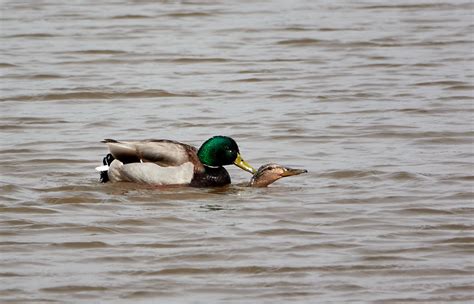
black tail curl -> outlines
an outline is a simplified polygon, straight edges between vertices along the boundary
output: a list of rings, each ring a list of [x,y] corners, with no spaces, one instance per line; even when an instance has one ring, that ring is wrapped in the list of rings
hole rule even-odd
[[[114,159],[115,159],[109,152],[103,159],[103,165],[107,165],[110,166]],[[100,179],[99,179],[101,183],[105,183],[109,181],[108,172],[109,171],[101,171],[100,174]]]

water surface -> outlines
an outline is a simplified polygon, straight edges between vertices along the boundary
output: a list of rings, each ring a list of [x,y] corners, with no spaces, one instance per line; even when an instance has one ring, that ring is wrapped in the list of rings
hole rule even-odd
[[[467,303],[474,300],[473,169],[473,5],[471,1],[317,1],[79,1],[1,1],[0,111],[0,298],[2,303],[160,303]],[[235,184],[225,189],[162,189],[132,184],[100,184],[94,169],[108,150],[100,141],[105,138],[126,139],[167,138],[197,145],[217,133],[235,138],[245,159],[257,167],[270,161],[308,170],[308,174],[282,180],[263,190],[238,186],[251,177],[237,168],[228,168]]]

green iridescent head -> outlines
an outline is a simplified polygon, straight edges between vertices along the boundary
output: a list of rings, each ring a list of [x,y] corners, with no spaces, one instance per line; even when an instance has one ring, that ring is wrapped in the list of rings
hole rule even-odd
[[[198,152],[198,156],[201,162],[205,165],[214,167],[227,165],[234,164],[240,168],[244,170],[253,174],[257,171],[250,165],[241,158],[240,154],[239,149],[236,142],[232,138],[224,136],[216,136],[209,139],[203,143]]]

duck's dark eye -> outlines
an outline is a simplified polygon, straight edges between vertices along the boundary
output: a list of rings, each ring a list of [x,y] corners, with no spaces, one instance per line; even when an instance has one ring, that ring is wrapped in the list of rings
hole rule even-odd
[[[237,155],[237,154],[234,150],[228,149],[226,150],[225,151],[225,158],[231,162],[232,162],[236,159]]]

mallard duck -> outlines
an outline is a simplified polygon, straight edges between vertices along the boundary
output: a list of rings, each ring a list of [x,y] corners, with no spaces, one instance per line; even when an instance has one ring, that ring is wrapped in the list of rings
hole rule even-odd
[[[242,169],[253,174],[257,171],[242,159],[237,143],[231,137],[221,136],[214,136],[203,143],[198,151],[195,147],[180,142],[169,140],[120,141],[109,139],[102,141],[107,144],[111,155],[104,158],[104,165],[95,169],[101,172],[102,179],[114,182],[123,181],[159,185],[187,185],[197,187],[211,187],[222,186],[232,183],[227,170],[222,166],[233,164]]]
[[[267,187],[267,186],[283,177],[298,175],[303,173],[307,173],[308,171],[304,169],[295,169],[287,167],[273,163],[269,163],[271,164],[262,165],[252,177],[249,186],[254,187]]]

